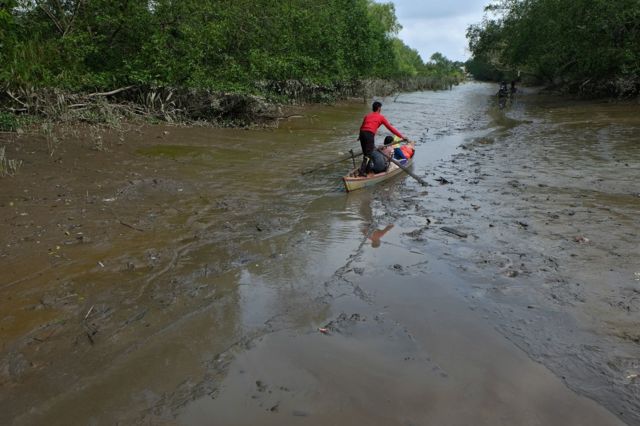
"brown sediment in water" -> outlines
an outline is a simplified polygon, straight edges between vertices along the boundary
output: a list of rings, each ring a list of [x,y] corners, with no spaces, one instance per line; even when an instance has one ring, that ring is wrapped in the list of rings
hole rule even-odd
[[[625,154],[631,171],[638,165],[637,146],[630,142],[634,119],[610,106],[560,105],[561,122],[538,97],[511,107],[508,119],[496,125],[486,110],[492,87],[471,84],[448,92],[403,95],[385,106],[390,121],[420,142],[414,171],[447,178],[452,183],[423,190],[402,177],[374,189],[345,195],[338,179],[351,164],[338,164],[307,177],[299,173],[358,146],[354,136],[365,105],[308,108],[302,118],[281,123],[279,129],[243,130],[151,126],[124,134],[103,133],[99,147],[78,130],[79,139],[63,140],[51,157],[44,139],[26,136],[6,142],[9,155],[25,161],[17,177],[0,179],[0,269],[4,272],[0,285],[0,422],[21,424],[124,423],[209,424],[213,417],[222,424],[345,423],[392,424],[459,423],[494,424],[505,419],[514,424],[616,424],[616,419],[592,401],[572,393],[563,383],[601,403],[631,423],[637,418],[633,383],[635,346],[613,331],[633,333],[635,305],[625,278],[632,268],[635,201],[624,194],[634,185],[630,174],[612,170],[592,157]],[[607,290],[599,288],[595,278],[610,259]],[[465,240],[439,230],[444,226],[469,234]],[[601,118],[594,126],[574,123],[594,114]],[[583,138],[590,150],[561,142]],[[526,354],[550,367],[562,380],[528,358]],[[614,229],[599,213],[615,218]],[[463,141],[467,148],[449,159]],[[608,392],[593,387],[613,383]],[[522,350],[493,330],[495,326]],[[589,145],[592,132],[598,136],[596,145]],[[533,139],[542,141],[537,148],[527,145]],[[572,160],[582,167],[564,168]],[[374,246],[366,237],[380,237]]]

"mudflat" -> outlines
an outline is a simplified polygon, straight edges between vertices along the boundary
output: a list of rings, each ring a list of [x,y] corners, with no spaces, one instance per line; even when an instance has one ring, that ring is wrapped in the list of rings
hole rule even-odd
[[[414,171],[433,185],[425,188],[405,176],[370,189],[344,194],[339,177],[353,164],[336,164],[308,176],[300,173],[357,148],[356,129],[367,106],[352,104],[311,107],[275,128],[248,130],[169,126],[132,126],[120,131],[89,128],[57,129],[56,144],[42,135],[0,135],[7,157],[24,161],[16,176],[0,178],[0,422],[4,424],[375,424],[386,425],[471,424],[638,424],[638,401],[638,233],[640,154],[637,105],[568,101],[524,91],[503,111],[493,104],[494,87],[472,82],[449,91],[412,93],[385,100],[385,114],[395,126],[418,141]]]

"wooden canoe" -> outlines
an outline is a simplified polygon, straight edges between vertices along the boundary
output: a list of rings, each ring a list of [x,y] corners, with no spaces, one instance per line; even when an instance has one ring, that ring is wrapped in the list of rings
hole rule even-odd
[[[397,166],[390,171],[375,174],[370,172],[367,176],[358,176],[358,172],[359,168],[354,169],[350,173],[343,177],[343,181],[347,192],[354,191],[366,187],[371,186],[391,178],[396,175],[405,173]],[[402,165],[406,168],[411,166],[414,156]]]

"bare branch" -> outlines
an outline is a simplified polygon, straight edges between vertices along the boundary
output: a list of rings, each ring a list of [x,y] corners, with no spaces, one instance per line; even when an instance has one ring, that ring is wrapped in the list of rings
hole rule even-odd
[[[61,25],[59,21],[53,13],[53,12],[46,7],[40,2],[38,2],[38,7],[42,10],[43,10],[56,26],[60,33],[64,36],[65,32]]]
[[[12,98],[12,99],[20,104],[25,107],[28,108],[28,104],[27,104],[24,102],[23,102],[15,96],[13,94],[11,91],[7,90],[5,93]]]
[[[78,0],[75,7],[69,23],[67,26],[63,35],[63,37],[72,30],[72,27],[78,14],[81,7],[84,2],[84,0]]]
[[[137,86],[134,85],[129,85],[131,86],[128,86],[117,89],[107,92],[102,92],[92,93],[86,96],[88,96],[88,97],[109,96],[128,90],[133,88]]]

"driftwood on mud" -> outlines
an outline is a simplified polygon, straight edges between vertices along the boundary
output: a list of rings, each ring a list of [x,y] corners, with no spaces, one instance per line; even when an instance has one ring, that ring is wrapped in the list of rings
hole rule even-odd
[[[93,304],[86,314],[83,320],[84,321],[86,321],[88,317],[89,317],[93,310],[95,306]]]
[[[144,230],[133,226],[127,223],[120,220],[119,219],[119,224],[120,224],[131,229],[135,230],[139,232],[144,232]]]

